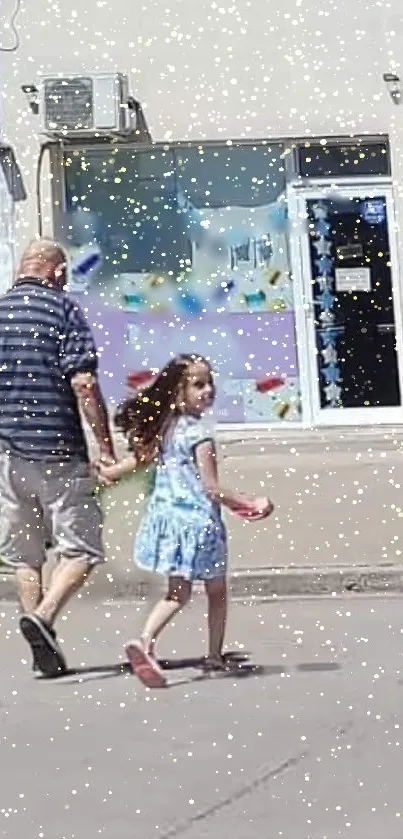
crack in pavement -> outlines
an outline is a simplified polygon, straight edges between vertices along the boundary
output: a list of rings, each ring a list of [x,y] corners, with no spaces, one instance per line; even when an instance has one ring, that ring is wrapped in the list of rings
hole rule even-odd
[[[270,767],[266,764],[251,781],[245,783],[231,794],[215,803],[197,812],[190,818],[171,826],[164,832],[158,834],[158,839],[174,839],[185,834],[196,824],[200,823],[213,816],[265,785],[268,781],[276,779],[287,771],[295,768],[312,754],[310,748],[293,757],[288,758],[275,767]],[[353,719],[347,719],[344,724],[332,726],[329,733],[337,738],[346,736],[354,727]]]
[[[296,767],[301,761],[309,756],[309,751],[304,751],[294,757],[288,758],[276,767],[265,767],[250,781],[246,783],[233,793],[213,804],[195,813],[192,817],[174,825],[173,825],[164,832],[158,834],[158,839],[173,839],[184,834],[196,824],[201,822],[218,813],[261,787],[269,781],[276,778],[290,769]]]

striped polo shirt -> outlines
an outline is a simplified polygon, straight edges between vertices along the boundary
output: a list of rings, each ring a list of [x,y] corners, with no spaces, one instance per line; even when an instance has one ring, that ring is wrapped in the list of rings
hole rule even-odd
[[[97,353],[91,333],[81,309],[61,290],[46,286],[37,278],[25,278],[0,298],[0,449],[24,459],[43,461],[63,461],[75,457],[87,460],[87,448],[75,396],[69,380],[78,372],[97,372]]]

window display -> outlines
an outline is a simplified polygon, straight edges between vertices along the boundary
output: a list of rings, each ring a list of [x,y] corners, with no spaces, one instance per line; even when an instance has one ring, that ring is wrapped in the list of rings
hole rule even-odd
[[[71,291],[79,296],[98,335],[106,393],[113,400],[120,399],[128,381],[164,365],[172,353],[193,351],[207,356],[217,371],[217,421],[228,423],[271,423],[299,420],[300,404],[292,281],[290,272],[284,162],[282,145],[263,142],[253,145],[160,146],[149,149],[94,147],[69,151],[64,160],[66,207],[61,233],[72,255]]]

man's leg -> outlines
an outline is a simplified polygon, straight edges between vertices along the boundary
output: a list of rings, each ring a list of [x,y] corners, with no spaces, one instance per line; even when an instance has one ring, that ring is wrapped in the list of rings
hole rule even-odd
[[[80,589],[87,579],[92,567],[86,560],[72,559],[61,559],[56,567],[50,582],[50,586],[40,602],[33,610],[38,617],[50,626],[52,626],[57,616],[63,607],[74,593]]]
[[[0,555],[3,562],[14,569],[22,611],[30,611],[38,605],[42,597],[42,579],[41,568],[45,561],[44,526],[42,511],[37,492],[38,483],[33,464],[2,452],[0,452]]]
[[[35,668],[41,670],[44,675],[51,677],[63,674],[67,667],[64,656],[58,642],[53,626],[55,618],[64,605],[85,581],[91,568],[86,561],[62,559],[58,564],[51,579],[50,586],[40,601],[20,622],[21,630],[32,649],[34,658]]]
[[[42,599],[42,574],[41,569],[24,567],[20,567],[16,569],[15,579],[16,577],[17,590],[20,602],[22,612],[29,613],[37,609]]]
[[[44,466],[41,484],[41,502],[46,521],[51,522],[53,547],[60,558],[49,586],[41,601],[30,614],[20,619],[21,630],[33,649],[35,657],[42,672],[49,676],[58,675],[66,669],[64,658],[56,639],[53,624],[57,615],[70,598],[85,582],[93,566],[104,560],[101,536],[102,519],[100,509],[94,498],[94,482],[87,464],[78,462]]]
[[[42,599],[42,574],[41,569],[21,567],[16,569],[15,576],[21,611],[29,614],[37,608]],[[33,659],[32,668],[35,673],[39,669],[34,654]]]
[[[45,561],[45,532],[42,509],[38,495],[38,475],[36,465],[2,452],[0,456],[0,555],[3,561],[14,570],[22,614],[30,613],[38,607],[42,598],[42,567]],[[32,647],[34,669],[37,669],[35,651]]]
[[[42,498],[42,505],[51,524],[53,546],[59,559],[47,591],[35,612],[42,620],[52,625],[60,611],[74,593],[84,585],[94,565],[104,562],[104,555],[102,541],[102,516],[99,506],[94,497],[94,479],[88,464],[77,462],[70,464],[58,465],[47,470]]]

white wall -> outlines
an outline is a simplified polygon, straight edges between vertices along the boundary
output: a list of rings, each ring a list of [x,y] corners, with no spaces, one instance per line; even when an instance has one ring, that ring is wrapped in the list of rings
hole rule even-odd
[[[390,132],[393,144],[396,179],[403,182],[403,105],[395,108],[385,91],[381,73],[391,69],[401,70],[400,58],[403,54],[403,0],[329,0],[324,5],[315,0],[248,0],[147,0],[143,5],[125,0],[38,0],[33,4],[24,0],[18,23],[21,44],[17,53],[0,55],[6,138],[15,145],[31,200],[20,211],[19,232],[20,244],[35,231],[33,189],[38,143],[39,118],[31,115],[21,88],[22,84],[36,81],[38,72],[73,71],[116,69],[130,72],[132,92],[142,101],[154,139],[232,138],[335,133]],[[1,13],[4,22],[9,20],[15,0],[2,0]],[[11,43],[11,34],[1,26],[3,42]]]
[[[0,169],[0,294],[5,293],[12,283],[15,269],[15,252],[14,248],[15,238],[15,206],[8,190],[7,183],[2,171]]]

